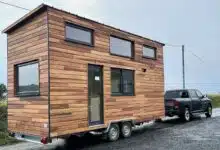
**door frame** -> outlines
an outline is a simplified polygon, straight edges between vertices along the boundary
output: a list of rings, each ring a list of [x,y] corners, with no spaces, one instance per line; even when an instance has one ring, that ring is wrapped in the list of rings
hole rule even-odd
[[[191,92],[194,91],[197,97],[191,97],[192,105],[192,110],[190,111],[195,112],[200,112],[201,110],[201,106],[202,108],[201,104],[201,100],[198,96],[196,92],[196,90],[192,89]]]
[[[104,81],[103,69],[103,65],[93,64],[88,63],[87,68],[88,69],[87,72],[87,87],[88,93],[87,91],[88,97],[88,107],[87,105],[88,111],[88,126],[92,126],[105,124],[104,123],[104,84],[103,79]],[[100,69],[101,86],[100,103],[101,103],[100,108],[100,121],[92,122],[91,121],[91,116],[90,105],[91,103],[89,89],[89,66],[93,66],[101,68]]]

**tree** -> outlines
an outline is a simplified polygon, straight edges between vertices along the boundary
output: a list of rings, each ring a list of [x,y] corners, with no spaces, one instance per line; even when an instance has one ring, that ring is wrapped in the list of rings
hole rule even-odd
[[[4,84],[0,84],[0,99],[3,99],[4,97],[4,95],[7,91],[7,89],[5,85]]]

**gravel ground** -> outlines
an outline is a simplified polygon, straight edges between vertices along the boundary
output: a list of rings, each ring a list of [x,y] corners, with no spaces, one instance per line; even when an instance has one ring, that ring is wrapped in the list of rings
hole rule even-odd
[[[161,150],[178,150],[182,149],[187,150],[205,150],[209,149],[220,150],[220,109],[214,109],[213,112],[213,117],[206,119],[204,115],[195,117],[192,122],[185,123],[175,118],[166,118],[163,122],[159,123],[154,123],[146,124],[144,127],[135,129],[131,137],[127,139],[119,139],[118,141],[110,143],[104,140],[97,136],[95,137],[88,136],[73,142],[78,144],[77,145],[69,142],[67,149],[74,149],[78,146],[78,149],[92,150],[113,149],[131,150],[135,149],[142,150],[140,149]],[[44,145],[38,144],[36,143],[24,142],[13,145],[7,146],[1,146],[0,150],[31,150],[42,150],[40,149],[49,150],[53,149],[59,145],[63,145],[65,141],[61,140],[54,140],[52,144]]]

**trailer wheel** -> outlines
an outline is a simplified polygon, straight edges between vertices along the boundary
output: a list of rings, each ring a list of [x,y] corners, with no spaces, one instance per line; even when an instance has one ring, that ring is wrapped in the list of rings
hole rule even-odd
[[[112,142],[118,140],[120,132],[118,124],[111,124],[109,130],[107,134],[108,140],[108,141]]]
[[[132,127],[130,122],[124,122],[123,124],[122,122],[121,129],[121,133],[122,137],[126,138],[131,136],[132,131]]]

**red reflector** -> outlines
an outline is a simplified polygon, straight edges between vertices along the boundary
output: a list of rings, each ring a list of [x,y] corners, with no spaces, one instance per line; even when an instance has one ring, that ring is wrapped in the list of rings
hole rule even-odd
[[[42,137],[41,139],[41,143],[46,144],[47,144],[47,140],[48,142],[47,137]]]

